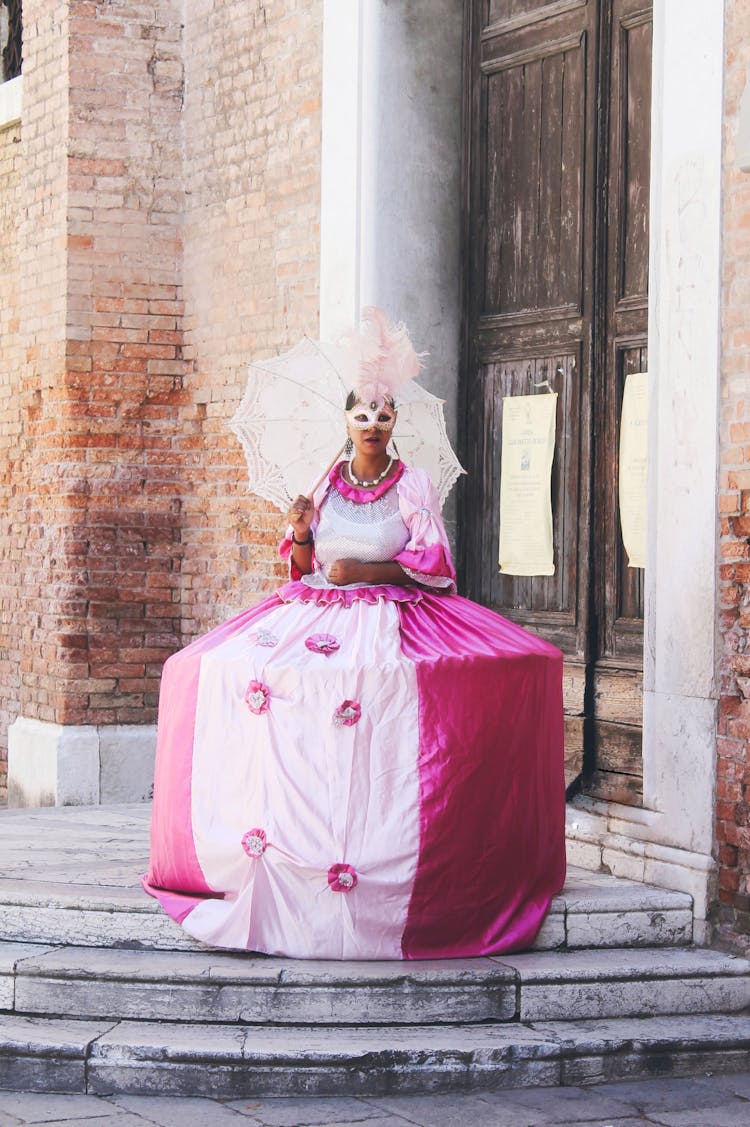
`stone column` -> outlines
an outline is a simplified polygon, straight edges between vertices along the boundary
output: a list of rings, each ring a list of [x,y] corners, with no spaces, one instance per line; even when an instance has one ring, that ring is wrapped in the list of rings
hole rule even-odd
[[[718,425],[723,22],[720,5],[697,0],[656,0],[654,10],[652,122],[649,347],[650,382],[648,516],[644,674],[644,809],[580,800],[569,813],[570,858],[576,863],[607,866],[613,873],[689,892],[695,897],[696,937],[702,939],[714,872],[713,835],[716,742],[716,625],[717,621],[716,512]]]
[[[446,400],[450,434],[455,436],[459,352],[460,134],[462,53],[462,8],[451,0],[403,0],[396,5],[382,0],[324,0],[323,148],[321,242],[321,336],[331,336],[357,321],[360,307],[376,303],[407,324],[417,349],[430,351],[421,383]]]

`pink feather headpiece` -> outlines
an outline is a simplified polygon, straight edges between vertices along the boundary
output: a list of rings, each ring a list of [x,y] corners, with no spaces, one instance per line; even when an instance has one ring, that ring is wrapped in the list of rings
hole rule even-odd
[[[363,309],[361,316],[362,327],[359,332],[352,333],[345,340],[346,346],[355,353],[357,364],[357,374],[355,391],[361,402],[366,403],[388,397],[394,399],[398,389],[417,376],[422,365],[422,356],[416,353],[404,323],[393,324],[382,309],[372,306]]]

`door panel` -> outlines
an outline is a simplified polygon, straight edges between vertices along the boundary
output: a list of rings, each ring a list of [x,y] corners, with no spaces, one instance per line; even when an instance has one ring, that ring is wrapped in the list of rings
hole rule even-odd
[[[562,355],[499,358],[484,366],[485,393],[487,431],[483,437],[483,446],[495,456],[500,447],[502,431],[503,397],[533,393],[546,381],[558,395],[556,438],[556,455],[552,470],[553,526],[555,553],[555,572],[554,576],[520,577],[501,574],[497,567],[497,547],[499,540],[499,476],[496,465],[489,466],[491,486],[482,492],[488,507],[485,511],[483,557],[487,560],[494,549],[495,567],[482,569],[486,602],[492,606],[512,607],[514,620],[543,628],[548,636],[567,640],[568,644],[575,645],[576,575],[575,541],[566,535],[566,521],[575,521],[578,480],[578,450],[576,442],[568,442],[564,420],[577,412],[579,359],[574,353]]]
[[[488,238],[485,245],[483,318],[516,321],[519,314],[529,313],[531,322],[538,321],[543,310],[561,316],[580,313],[583,204],[583,138],[574,126],[584,112],[585,35],[541,44],[539,50],[500,54],[483,65],[487,111],[487,140],[492,140],[492,159],[488,161],[486,201]]]
[[[487,21],[491,32],[512,29],[517,26],[529,25],[536,21],[544,20],[575,8],[585,6],[586,0],[491,0],[487,13]]]
[[[487,4],[473,4],[470,37],[474,42],[476,81],[467,98],[472,108],[468,150],[475,157],[467,183],[469,268],[465,283],[467,327],[467,375],[463,389],[467,429],[464,450],[471,481],[464,493],[463,556],[464,580],[473,596],[555,641],[566,653],[583,659],[588,631],[585,568],[588,554],[579,550],[580,508],[589,504],[587,416],[590,377],[592,240],[584,238],[585,225],[593,226],[591,170],[594,146],[578,123],[588,116],[595,76],[587,44],[597,31],[590,4],[580,3],[542,21],[538,14],[558,5],[538,7],[528,27],[517,18],[521,8],[502,8],[516,19],[495,29],[483,22],[489,10]],[[502,396],[513,394],[548,393],[547,384],[559,394],[553,486],[555,576],[526,578],[501,575],[497,564],[499,533],[499,457],[502,428]]]
[[[588,753],[595,770],[586,783],[587,794],[617,801],[640,803],[642,796],[642,756],[643,569],[630,568],[621,538],[618,498],[619,452],[619,425],[626,374],[647,369],[651,59],[651,7],[642,0],[612,0],[604,12],[606,52],[602,63],[609,73],[608,98],[603,100],[600,152],[606,173],[598,234],[598,252],[604,315],[594,381],[596,466],[602,470],[594,476],[594,521],[602,536],[593,540],[593,560],[596,632],[592,653],[594,716]],[[606,715],[607,697],[613,675],[632,703],[631,713],[612,719]]]
[[[467,0],[464,181],[465,259],[464,279],[463,454],[469,474],[461,496],[461,569],[467,593],[556,643],[565,654],[566,761],[571,778],[589,764],[586,784],[591,793],[639,802],[643,588],[642,572],[628,567],[621,541],[617,503],[619,420],[625,375],[646,369],[651,50],[651,13],[649,0]],[[552,490],[555,575],[529,578],[501,575],[497,564],[503,396],[546,392],[546,382],[559,394]]]

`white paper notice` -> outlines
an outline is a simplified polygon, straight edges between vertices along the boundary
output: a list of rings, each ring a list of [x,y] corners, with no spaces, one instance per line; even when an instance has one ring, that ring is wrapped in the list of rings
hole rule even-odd
[[[645,567],[646,552],[647,474],[648,384],[647,372],[627,374],[624,386],[620,432],[619,473],[619,502],[622,537],[628,560],[629,567]]]
[[[501,572],[521,576],[554,575],[551,494],[551,475],[554,453],[557,393],[504,397],[501,462],[499,565]]]

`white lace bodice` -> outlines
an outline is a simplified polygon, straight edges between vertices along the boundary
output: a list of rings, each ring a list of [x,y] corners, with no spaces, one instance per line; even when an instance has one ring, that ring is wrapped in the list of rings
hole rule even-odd
[[[329,586],[326,573],[329,566],[338,559],[353,558],[369,563],[390,561],[403,550],[409,539],[409,531],[401,515],[397,489],[391,488],[380,498],[371,502],[361,503],[345,498],[335,489],[331,489],[322,503],[319,523],[315,537],[316,571],[302,578],[305,583],[315,587]],[[347,586],[363,586],[358,583]]]

